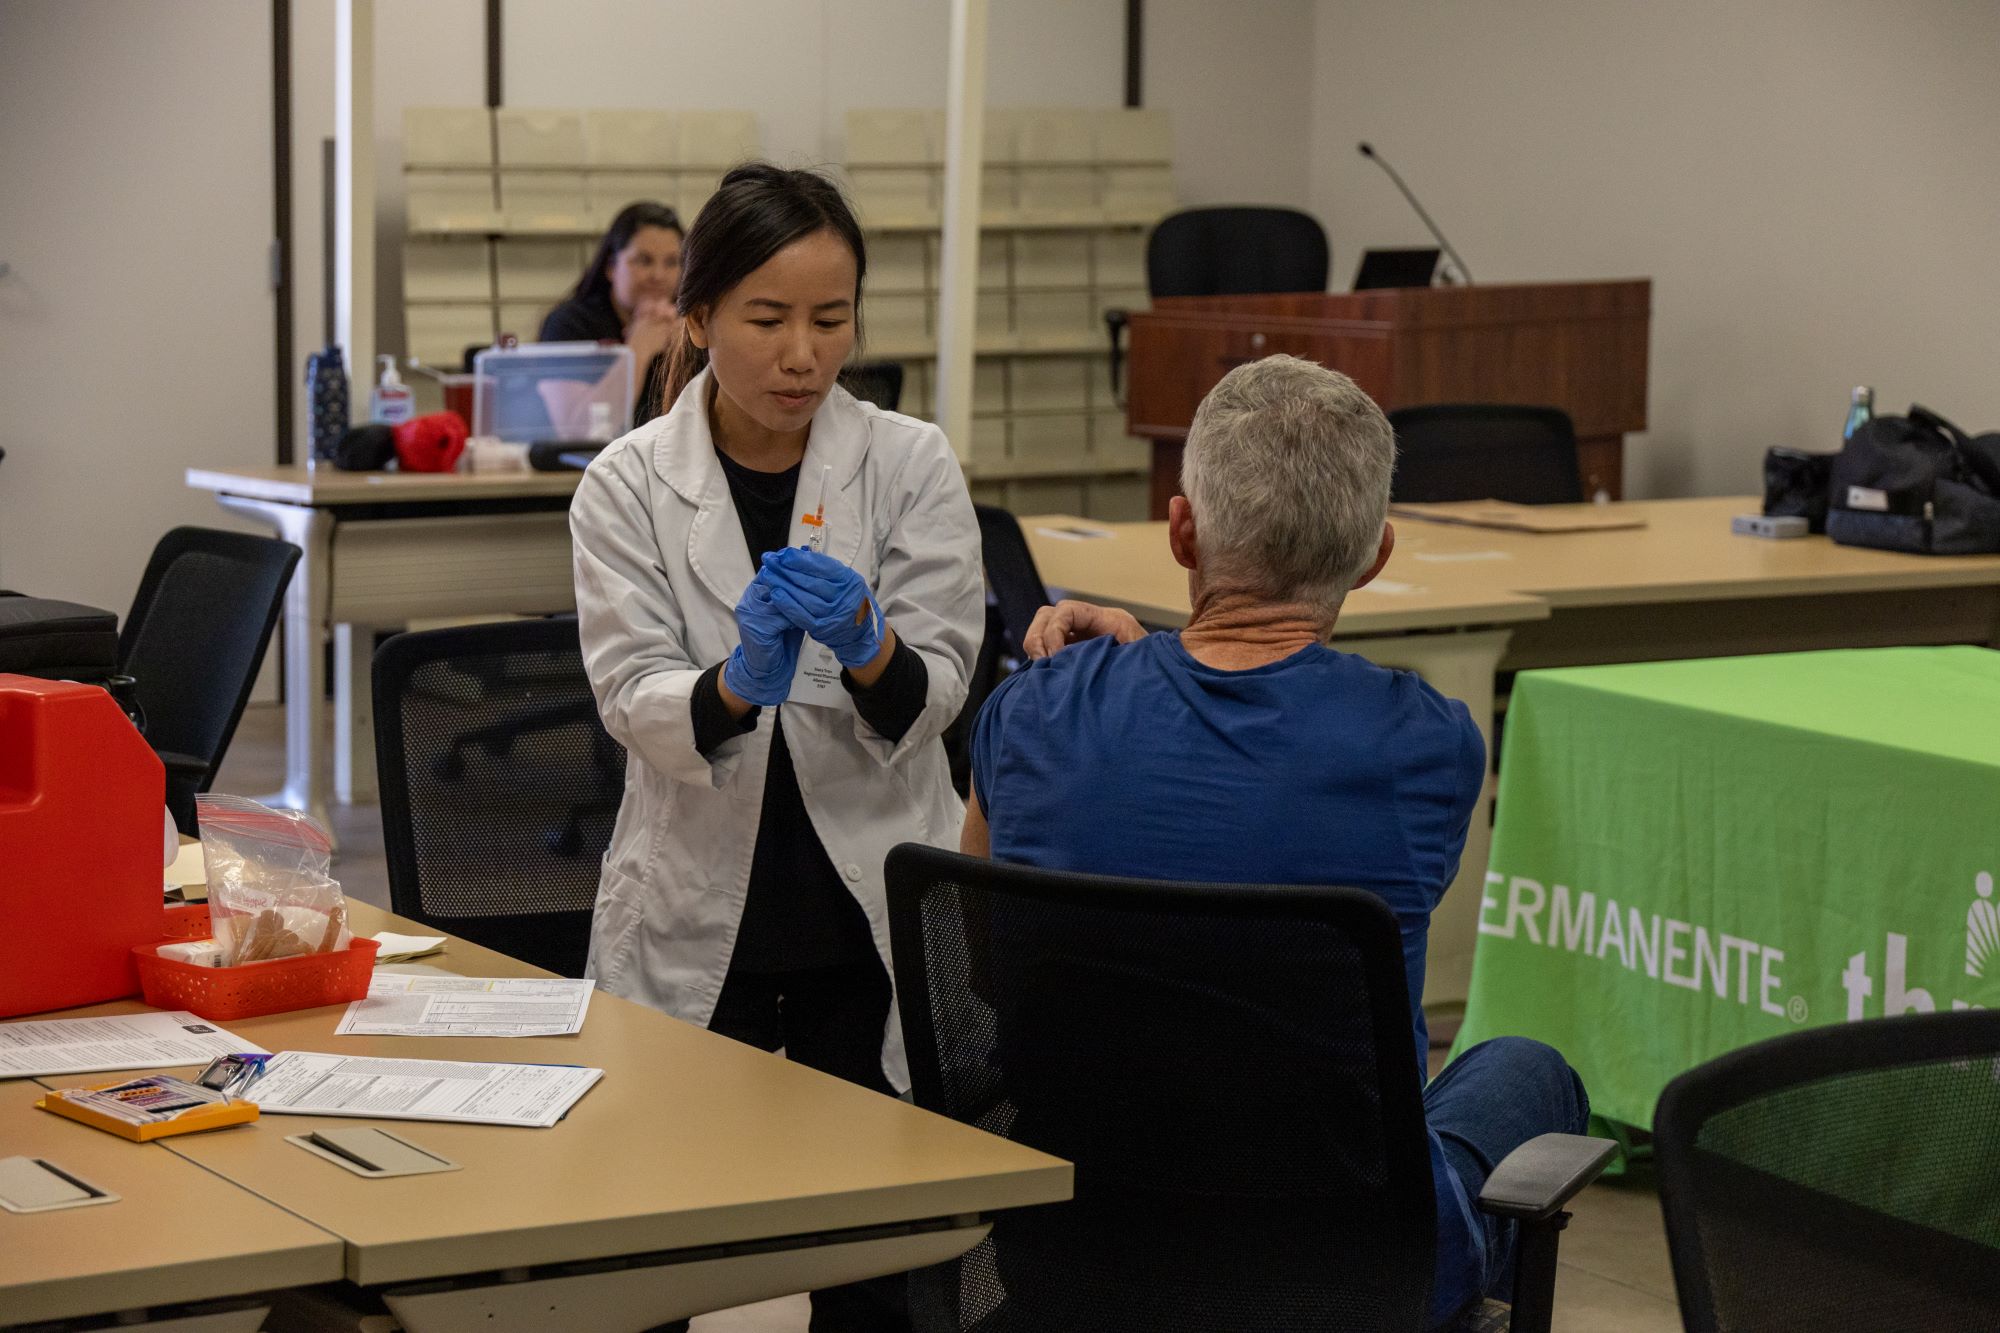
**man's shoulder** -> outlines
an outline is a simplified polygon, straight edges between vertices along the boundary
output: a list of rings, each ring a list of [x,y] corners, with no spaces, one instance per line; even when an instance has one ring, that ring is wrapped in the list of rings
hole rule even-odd
[[[1358,655],[1329,650],[1330,657],[1339,659],[1340,665],[1353,679],[1366,682],[1379,691],[1395,706],[1420,715],[1433,715],[1443,719],[1467,714],[1462,703],[1444,694],[1413,670],[1380,665]]]
[[[1028,708],[1039,715],[1073,697],[1104,687],[1105,683],[1140,669],[1144,654],[1138,643],[1121,645],[1107,636],[1064,647],[1049,657],[1032,660],[1000,681],[989,697],[983,712],[997,718],[1017,708]]]

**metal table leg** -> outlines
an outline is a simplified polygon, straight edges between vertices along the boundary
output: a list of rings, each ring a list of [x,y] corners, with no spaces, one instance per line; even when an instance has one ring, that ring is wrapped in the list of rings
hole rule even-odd
[[[326,718],[322,653],[330,598],[330,552],[334,519],[322,509],[218,493],[217,500],[226,509],[270,524],[281,538],[298,546],[303,553],[286,594],[283,618],[286,733],[286,774],[283,790],[264,799],[270,804],[305,811],[331,830],[327,808],[327,788],[322,739]]]

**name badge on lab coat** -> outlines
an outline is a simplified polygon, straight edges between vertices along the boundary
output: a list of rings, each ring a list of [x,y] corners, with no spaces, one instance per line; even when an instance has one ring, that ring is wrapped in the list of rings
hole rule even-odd
[[[814,639],[806,638],[801,645],[798,664],[787,699],[787,703],[826,706],[842,706],[848,703],[848,695],[841,682],[842,666],[830,648]]]

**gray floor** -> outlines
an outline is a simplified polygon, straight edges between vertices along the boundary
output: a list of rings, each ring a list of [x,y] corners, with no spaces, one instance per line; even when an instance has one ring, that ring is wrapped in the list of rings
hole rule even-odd
[[[1562,1241],[1555,1329],[1562,1333],[1670,1333],[1680,1327],[1656,1194],[1646,1178],[1592,1186],[1575,1202],[1575,1218]],[[268,792],[279,786],[283,760],[282,714],[275,706],[254,706],[247,710],[219,779],[216,790],[252,795]],[[332,821],[341,852],[334,869],[345,890],[356,898],[387,907],[388,891],[378,810],[374,806],[336,807]],[[706,1316],[693,1322],[694,1333],[801,1333],[807,1324],[806,1298],[793,1297]]]

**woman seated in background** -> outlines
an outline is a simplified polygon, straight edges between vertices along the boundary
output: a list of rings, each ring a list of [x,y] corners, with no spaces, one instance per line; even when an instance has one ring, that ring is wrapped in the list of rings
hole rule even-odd
[[[664,408],[660,401],[668,350],[678,338],[681,321],[674,302],[680,274],[684,230],[675,210],[655,201],[629,203],[613,220],[571,294],[545,317],[540,332],[541,342],[582,341],[623,343],[632,350],[635,375],[639,378],[634,423],[642,423]]]

